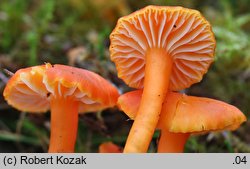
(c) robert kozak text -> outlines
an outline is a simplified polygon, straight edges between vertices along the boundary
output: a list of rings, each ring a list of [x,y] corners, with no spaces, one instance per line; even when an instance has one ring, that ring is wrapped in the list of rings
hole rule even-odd
[[[82,156],[76,157],[68,157],[61,155],[57,155],[59,156],[42,157],[32,156],[34,157],[24,156],[20,156],[20,164],[55,164],[62,165],[75,164],[87,164],[86,158]]]

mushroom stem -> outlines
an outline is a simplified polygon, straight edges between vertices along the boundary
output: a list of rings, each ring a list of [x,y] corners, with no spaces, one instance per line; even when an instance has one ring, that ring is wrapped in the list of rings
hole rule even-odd
[[[147,150],[158,122],[164,99],[165,101],[166,94],[168,90],[169,82],[172,66],[172,61],[164,49],[157,48],[153,48],[148,50],[146,54],[146,61],[145,72],[144,87],[139,109],[136,117],[132,127],[129,134],[124,150],[124,152],[139,152],[143,153],[147,152]]]
[[[161,132],[161,135],[159,140],[157,152],[160,153],[182,153],[184,149],[185,144],[190,135],[191,134],[185,133],[172,133],[165,129],[164,128]]]
[[[50,138],[49,153],[58,153],[56,152],[67,153],[74,152],[75,143],[76,141],[78,122],[78,102],[73,99],[69,97],[66,98],[62,97],[51,97],[51,132]]]

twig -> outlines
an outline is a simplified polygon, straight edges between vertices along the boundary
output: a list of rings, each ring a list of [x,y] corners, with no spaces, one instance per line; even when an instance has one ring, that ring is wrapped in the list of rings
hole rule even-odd
[[[14,75],[14,73],[6,69],[3,69],[3,70],[7,75],[12,76]]]
[[[2,81],[6,84],[8,82],[8,78],[1,72],[0,73],[0,77],[1,81]]]

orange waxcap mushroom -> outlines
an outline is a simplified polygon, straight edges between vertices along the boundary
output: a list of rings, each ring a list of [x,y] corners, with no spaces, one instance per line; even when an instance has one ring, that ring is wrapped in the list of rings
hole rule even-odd
[[[148,6],[127,16],[120,18],[115,28],[110,36],[111,44],[110,48],[111,60],[115,62],[119,77],[123,79],[129,86],[136,88],[143,88],[143,94],[138,115],[135,120],[128,137],[124,152],[146,152],[156,126],[161,108],[162,103],[165,99],[168,90],[179,90],[184,89],[195,83],[200,81],[214,59],[215,41],[214,35],[208,22],[198,11],[180,7],[152,6]],[[144,126],[144,128],[137,129],[141,126]]]
[[[115,144],[111,142],[106,142],[102,143],[99,147],[99,153],[122,153],[122,148]]]
[[[57,65],[45,64],[47,65],[36,66],[18,70],[10,79],[5,89],[3,94],[8,103],[19,110],[36,113],[41,112],[45,112],[51,108],[51,132],[49,152],[73,152],[76,138],[78,121],[78,112],[87,112],[101,110],[105,108],[115,106],[117,99],[119,95],[117,90],[114,86],[98,75],[92,72],[82,69],[61,65]]]
[[[157,128],[162,130],[162,134],[159,143],[158,152],[181,152],[184,146],[183,144],[185,143],[190,134],[195,134],[204,133],[212,131],[229,130],[234,130],[238,128],[242,123],[246,121],[245,115],[236,107],[221,101],[216,100],[208,98],[200,97],[188,96],[184,94],[172,92],[169,92],[163,106],[160,119]],[[118,107],[126,113],[131,119],[135,118],[137,110],[138,110],[142,92],[141,90],[137,90],[121,95],[118,100]],[[175,138],[179,141],[174,141]]]
[[[177,107],[176,105],[174,116],[172,121],[169,125],[163,122],[170,116],[163,116],[159,122],[169,128],[169,132],[182,133],[196,133],[210,131],[216,131],[228,129],[229,130],[234,130],[240,126],[240,124],[246,121],[246,117],[239,109],[234,106],[218,100],[208,98],[200,97],[188,96],[182,93],[181,96],[178,100]],[[171,93],[175,95],[178,93]]]
[[[208,98],[200,97],[188,96],[184,94],[176,93],[171,93],[169,97],[174,99],[170,102],[163,105],[162,114],[158,123],[158,126],[162,129],[161,136],[159,140],[158,148],[158,152],[182,152],[186,141],[190,134],[200,134],[214,131],[229,130],[234,130],[238,128],[242,123],[246,121],[245,115],[236,107],[221,101]],[[171,140],[179,140],[180,141],[171,142]]]
[[[202,133],[206,131],[216,131],[228,129],[229,130],[234,130],[238,128],[242,123],[246,121],[246,117],[239,109],[234,106],[218,100],[202,97],[188,96],[184,94],[180,93],[173,92],[169,92],[167,96],[172,99],[169,99],[164,102],[162,111],[160,119],[158,123],[158,128],[167,128],[170,132],[177,133]],[[127,114],[131,119],[135,120],[137,110],[138,110],[142,94],[142,90],[134,90],[136,91],[129,92],[120,96],[117,103],[119,108]]]

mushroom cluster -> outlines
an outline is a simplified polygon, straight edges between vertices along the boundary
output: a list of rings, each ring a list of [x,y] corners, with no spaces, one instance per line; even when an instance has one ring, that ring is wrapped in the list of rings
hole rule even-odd
[[[131,87],[140,89],[120,96],[116,88],[102,77],[90,71],[58,64],[52,65],[48,63],[19,70],[11,77],[4,91],[3,95],[8,103],[19,110],[36,113],[51,111],[51,130],[49,152],[74,152],[78,125],[78,113],[93,112],[117,105],[134,121],[126,142],[123,152],[147,152],[150,143],[155,130],[160,128],[161,134],[158,146],[158,152],[182,152],[186,141],[191,134],[222,130],[233,130],[239,127],[246,119],[243,113],[235,107],[220,101],[207,98],[189,96],[176,92],[188,88],[193,84],[200,82],[214,59],[214,53],[216,44],[214,35],[210,24],[198,11],[181,7],[153,6],[148,6],[127,16],[120,18],[115,28],[110,35],[110,58],[115,64],[118,72],[118,76],[122,79]],[[99,152],[122,152],[121,148],[110,142],[100,145]]]
[[[78,113],[91,112],[98,111],[110,107],[115,106],[119,95],[117,89],[105,79],[94,73],[83,69],[62,65],[52,65],[48,63],[47,64],[18,70],[10,79],[4,91],[3,95],[8,103],[19,110],[28,112],[37,113],[45,112],[51,109],[51,130],[49,152],[74,152],[74,148],[76,140],[78,124]]]
[[[136,116],[134,116],[134,122],[128,136],[124,152],[147,152],[148,147],[152,138],[154,132],[159,122],[159,117],[166,116],[163,121],[168,121],[167,124],[173,119],[169,117],[169,112],[165,112],[164,103],[173,101],[170,92],[182,90],[200,81],[214,59],[214,53],[216,44],[214,35],[210,24],[198,11],[181,7],[153,6],[148,6],[129,15],[119,19],[115,28],[110,35],[110,42],[111,40],[110,51],[111,59],[115,64],[118,72],[118,76],[126,82],[130,87],[142,89],[141,98],[138,105]],[[182,112],[183,117],[179,121],[188,123],[190,120],[186,110]],[[204,123],[206,120],[205,116],[210,117],[209,113],[199,114],[195,111],[199,115],[196,120],[199,120],[198,117],[203,117]],[[163,130],[162,135],[162,139],[169,135],[168,130]],[[212,101],[213,106],[221,106],[216,102]],[[178,135],[184,139],[189,135]],[[206,100],[202,100],[201,104],[205,104]],[[206,130],[206,124],[201,123]],[[216,110],[214,113],[221,116]],[[184,132],[178,127],[179,132]],[[200,99],[194,99],[195,102]],[[135,109],[132,105],[131,109]],[[203,109],[211,107],[208,106]]]

